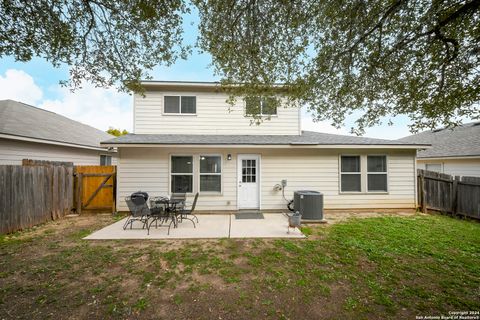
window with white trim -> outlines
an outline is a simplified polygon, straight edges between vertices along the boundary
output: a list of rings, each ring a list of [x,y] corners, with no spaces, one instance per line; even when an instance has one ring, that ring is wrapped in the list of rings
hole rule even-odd
[[[362,192],[361,183],[361,160],[360,156],[354,156],[346,155],[341,157],[341,192]]]
[[[200,168],[199,173],[200,187],[199,192],[221,192],[222,168],[222,161],[221,156],[215,155],[200,155]]]
[[[193,193],[193,156],[171,156],[171,193]]]
[[[367,192],[386,192],[388,191],[387,163],[387,159],[385,155],[368,155],[367,158]]]
[[[108,155],[100,155],[100,166],[110,166],[112,163],[112,156]]]
[[[246,111],[245,112],[247,116],[258,115],[264,116],[268,116],[277,115],[278,100],[274,98],[270,97],[246,97],[245,100]]]
[[[196,114],[196,96],[164,96],[164,114]]]

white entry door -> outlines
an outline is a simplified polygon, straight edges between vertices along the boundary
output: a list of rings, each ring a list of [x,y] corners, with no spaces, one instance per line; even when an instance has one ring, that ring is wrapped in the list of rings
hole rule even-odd
[[[237,166],[238,170],[237,178],[238,182],[237,194],[238,202],[238,209],[259,209],[260,205],[259,189],[260,155],[238,155],[238,162]]]

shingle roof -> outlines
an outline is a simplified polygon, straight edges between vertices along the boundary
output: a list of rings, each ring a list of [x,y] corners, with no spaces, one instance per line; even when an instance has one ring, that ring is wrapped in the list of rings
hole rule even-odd
[[[198,135],[176,134],[127,134],[101,143],[110,145],[121,144],[186,144],[190,145],[194,144],[203,145],[396,145],[400,146],[405,145],[417,145],[414,143],[407,143],[396,140],[389,140],[331,134],[307,131],[303,131],[301,135]]]
[[[418,134],[399,139],[399,141],[410,143],[427,143],[432,145],[432,148],[418,152],[418,158],[455,157],[480,156],[480,122],[472,122],[450,129],[446,128],[423,132]]]
[[[112,138],[113,136],[95,128],[70,119],[55,113],[12,100],[0,100],[0,134],[5,134],[23,137],[32,138],[83,146],[100,148],[100,142]]]

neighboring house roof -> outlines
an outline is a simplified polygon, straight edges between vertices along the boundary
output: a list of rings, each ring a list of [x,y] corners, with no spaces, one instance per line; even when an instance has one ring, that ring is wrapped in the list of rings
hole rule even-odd
[[[480,121],[461,125],[451,129],[449,128],[438,129],[417,134],[399,139],[399,141],[410,143],[427,143],[432,145],[432,148],[418,152],[418,158],[432,158],[455,157],[471,157],[480,156]]]
[[[35,141],[46,143],[58,144],[84,148],[105,149],[100,146],[100,142],[112,138],[113,136],[95,128],[70,119],[55,113],[19,102],[11,100],[0,100],[0,137],[13,139]]]
[[[198,135],[176,134],[129,134],[116,138],[102,142],[105,145],[133,145],[137,144],[174,145],[306,145],[362,145],[369,146],[376,145],[425,147],[425,145],[418,145],[414,143],[407,143],[400,141],[368,138],[362,137],[340,135],[306,131],[302,131],[302,135]]]

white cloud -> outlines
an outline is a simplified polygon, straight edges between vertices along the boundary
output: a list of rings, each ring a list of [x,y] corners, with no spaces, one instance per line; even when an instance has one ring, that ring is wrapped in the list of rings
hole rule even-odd
[[[114,89],[109,89],[97,88],[92,85],[87,84],[81,89],[72,92],[68,89],[58,85],[51,88],[48,93],[52,92],[55,98],[46,98],[43,91],[29,74],[21,70],[11,69],[6,71],[4,76],[0,74],[0,100],[5,99],[10,99],[18,101],[54,112],[104,131],[111,127],[125,129],[132,132],[133,122],[131,95],[120,93]]]
[[[8,69],[4,76],[0,75],[0,100],[9,99],[19,101],[25,103],[35,105],[43,97],[43,93],[40,87],[35,84],[33,77],[21,70],[12,69]]]
[[[349,132],[343,127],[338,129],[331,125],[331,121],[324,121],[314,122],[311,114],[304,109],[301,112],[301,126],[302,130],[334,134],[349,135]]]
[[[114,89],[109,89],[97,88],[87,83],[82,89],[72,92],[66,88],[54,88],[59,98],[42,101],[38,106],[45,109],[65,116],[77,121],[87,124],[104,131],[111,127],[126,129],[131,132],[133,119],[131,98],[128,94],[120,93]]]

